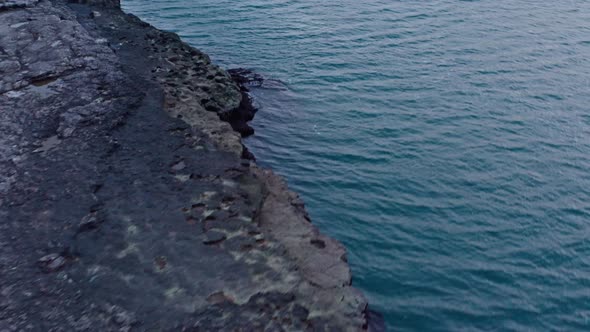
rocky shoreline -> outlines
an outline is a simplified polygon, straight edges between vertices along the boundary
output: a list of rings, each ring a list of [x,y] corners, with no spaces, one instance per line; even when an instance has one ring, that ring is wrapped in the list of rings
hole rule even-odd
[[[120,10],[118,0],[86,0],[75,3],[58,0],[7,0],[0,2],[0,251],[0,331],[81,331],[174,330],[199,331],[230,330],[248,331],[313,330],[355,331],[367,329],[367,303],[363,295],[351,286],[351,275],[343,245],[321,234],[310,222],[302,201],[271,171],[258,168],[240,138],[254,132],[247,124],[255,114],[238,71],[232,75],[212,64],[208,56],[181,41],[176,34],[161,31]]]

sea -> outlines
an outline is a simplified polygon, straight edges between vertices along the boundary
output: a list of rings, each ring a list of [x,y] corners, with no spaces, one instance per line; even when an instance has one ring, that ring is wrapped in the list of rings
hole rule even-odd
[[[123,0],[123,8],[161,29],[177,32],[187,43],[209,54],[214,62],[225,68],[249,68],[267,78],[263,86],[251,88],[259,110],[252,124],[257,133],[244,141],[263,167],[269,167],[286,178],[291,188],[302,196],[314,223],[325,233],[341,241],[347,248],[355,286],[367,295],[371,309],[381,313],[389,331],[590,331],[590,1],[586,0],[312,0]]]

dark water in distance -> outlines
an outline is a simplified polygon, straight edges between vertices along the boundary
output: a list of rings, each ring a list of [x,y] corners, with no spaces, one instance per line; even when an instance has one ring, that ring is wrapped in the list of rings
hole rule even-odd
[[[186,41],[210,54],[223,67],[249,67],[285,84],[253,91],[262,108],[254,122],[257,134],[246,142],[261,162],[287,177],[292,188],[303,195],[314,222],[326,233],[338,238],[347,246],[355,284],[366,293],[374,309],[383,313],[391,331],[550,331],[590,331],[590,0],[533,1],[529,0],[429,0],[419,1],[383,0],[217,0],[124,0],[124,8],[158,27],[178,32]]]

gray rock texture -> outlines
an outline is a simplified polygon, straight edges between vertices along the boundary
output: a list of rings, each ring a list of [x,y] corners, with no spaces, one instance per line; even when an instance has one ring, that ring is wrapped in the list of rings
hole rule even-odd
[[[39,0],[0,0],[0,11],[5,10],[16,8],[22,8],[36,4]]]
[[[246,101],[239,85],[204,54],[182,42],[175,34],[160,31],[118,9],[118,1],[85,1],[73,4],[57,0],[25,1],[0,1],[0,331],[173,331],[354,331],[366,329],[366,300],[352,285],[344,249],[338,242],[319,233],[309,221],[301,200],[273,172],[261,169],[245,156],[240,136],[226,120],[234,118]]]

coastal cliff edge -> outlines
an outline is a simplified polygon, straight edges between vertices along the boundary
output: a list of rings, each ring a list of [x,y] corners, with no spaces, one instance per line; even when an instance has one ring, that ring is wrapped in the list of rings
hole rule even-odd
[[[272,171],[259,168],[242,143],[241,136],[253,133],[247,123],[255,114],[243,86],[222,69],[212,63],[207,55],[183,42],[176,34],[160,31],[132,15],[123,13],[117,0],[64,1],[60,0],[0,0],[0,330],[83,331],[171,330],[200,331],[229,330],[250,331],[269,330],[358,331],[367,330],[367,300],[352,285],[345,249],[339,242],[320,233],[310,221],[301,199]]]

